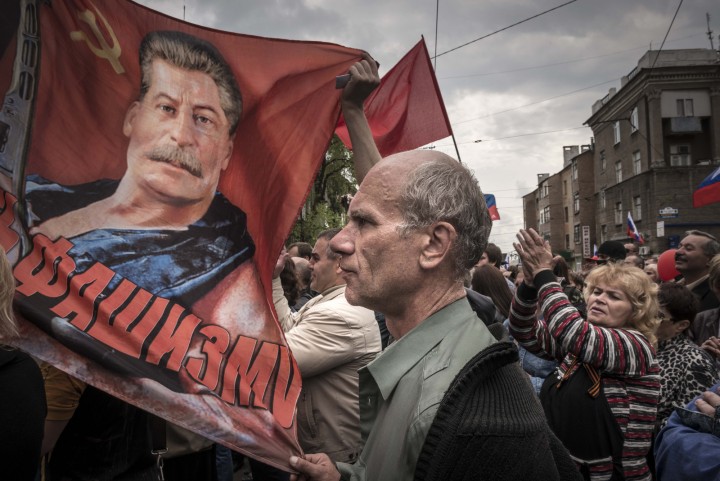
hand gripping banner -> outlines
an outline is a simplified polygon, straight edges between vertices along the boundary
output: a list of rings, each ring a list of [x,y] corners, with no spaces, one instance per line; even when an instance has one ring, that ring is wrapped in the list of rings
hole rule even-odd
[[[127,0],[20,0],[0,6],[4,24],[16,18],[17,33],[0,37],[0,88],[7,93],[0,118],[0,182],[2,186],[0,242],[12,261],[18,285],[16,302],[21,331],[18,347],[102,391],[269,464],[286,469],[288,457],[301,452],[295,436],[295,405],[301,388],[299,372],[273,314],[270,279],[276,256],[296,217],[339,118],[339,94],[334,81],[362,56],[360,51],[331,44],[259,38],[202,28],[164,16]]]

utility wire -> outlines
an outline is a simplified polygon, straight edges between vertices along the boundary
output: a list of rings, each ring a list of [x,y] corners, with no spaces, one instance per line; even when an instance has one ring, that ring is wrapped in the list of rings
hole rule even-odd
[[[499,138],[489,139],[482,139],[481,142],[484,142],[503,140],[516,138],[521,137],[540,135],[554,133],[562,132],[581,129],[590,128],[585,126],[570,128],[548,131],[528,133],[521,134]],[[481,143],[474,141],[464,142],[461,144],[476,143]]]
[[[517,187],[519,188],[505,189],[498,189],[493,192],[500,192],[513,191],[527,189],[534,189],[537,187]]]
[[[437,73],[436,64],[437,55],[438,35],[439,12],[439,0],[436,0],[436,10],[435,33],[435,43],[434,47],[433,66],[433,70]]]
[[[590,128],[587,126],[581,126],[579,127],[570,128],[548,131],[527,133],[510,136],[506,137],[490,139],[482,139],[470,141],[462,142],[458,143],[458,145],[463,145],[467,144],[494,141],[510,139],[521,137],[540,135],[561,132]],[[420,150],[433,150],[437,148],[454,147],[450,144],[442,144],[440,145],[433,145],[426,147],[421,147]]]
[[[654,67],[656,62],[657,62],[666,40],[671,30],[673,24],[682,5],[684,0],[680,0],[680,1],[674,15],[668,28],[665,35],[660,47],[654,60],[650,68],[650,72]]]
[[[577,93],[620,80],[620,78],[610,79],[610,80],[572,91],[526,104],[495,112],[482,116],[455,122],[453,123],[456,125],[486,118],[504,113],[521,109],[526,107],[535,105],[567,96]]]
[[[551,12],[569,4],[573,3],[578,0],[572,0],[565,3],[530,17],[498,30],[466,43],[436,55],[434,58],[441,56],[459,49],[483,39],[487,38],[491,36],[521,24],[550,12]]]
[[[546,64],[526,67],[521,67],[508,70],[482,73],[442,77],[438,77],[438,80],[458,79],[480,77],[498,75],[510,73],[514,73],[524,71],[541,69],[574,63],[617,55],[637,50],[647,49],[647,45],[643,45],[632,48],[588,57],[583,57],[570,60]],[[700,35],[699,33],[669,40],[672,42],[682,40]]]

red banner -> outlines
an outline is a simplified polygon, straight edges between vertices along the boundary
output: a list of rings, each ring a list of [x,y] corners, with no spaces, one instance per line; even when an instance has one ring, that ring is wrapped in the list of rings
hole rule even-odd
[[[0,168],[4,174],[0,242],[14,263],[22,336],[19,347],[116,397],[272,465],[287,469],[287,458],[301,451],[296,439],[294,409],[300,390],[300,376],[271,308],[271,270],[322,159],[339,116],[339,93],[334,80],[360,58],[360,52],[332,44],[259,38],[202,28],[164,16],[127,0],[56,0],[39,3],[39,23],[33,23],[33,3],[24,11],[19,46],[13,40],[5,50],[0,69],[0,87],[10,86],[0,127]],[[148,65],[148,91],[140,95],[139,46],[149,32],[180,31],[211,43],[228,62],[242,97],[242,112],[234,139],[227,136],[228,94],[211,74],[155,60]],[[20,154],[22,140],[32,126],[27,161]]]
[[[452,131],[424,40],[422,39],[382,78],[380,86],[365,101],[365,112],[378,148],[383,157],[399,152],[413,149],[451,135]],[[351,148],[350,138],[342,117],[336,130],[337,134],[345,144]]]

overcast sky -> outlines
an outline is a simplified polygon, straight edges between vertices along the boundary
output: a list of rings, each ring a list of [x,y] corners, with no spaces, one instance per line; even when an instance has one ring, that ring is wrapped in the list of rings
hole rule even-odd
[[[538,173],[557,173],[562,167],[562,146],[590,144],[592,131],[583,125],[591,113],[592,103],[620,84],[620,77],[630,72],[647,49],[659,49],[681,0],[578,0],[556,10],[437,58],[436,72],[463,163],[473,169],[484,192],[495,194],[502,220],[494,222],[491,239],[505,251],[512,250],[513,235],[522,225],[522,196],[536,188]],[[291,39],[326,41],[369,51],[381,64],[381,77],[424,35],[430,54],[444,52],[562,4],[568,0],[439,0],[415,0],[140,0],[141,4],[175,17],[184,18],[191,23],[239,33]],[[691,0],[683,2],[662,50],[685,48],[710,48],[705,13],[709,13],[717,49],[720,30],[720,3],[716,0]],[[435,148],[458,158],[450,138],[435,142]],[[525,134],[563,130],[539,135]]]

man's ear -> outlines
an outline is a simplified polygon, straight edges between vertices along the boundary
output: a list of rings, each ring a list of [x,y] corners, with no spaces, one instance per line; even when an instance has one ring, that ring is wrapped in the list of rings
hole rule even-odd
[[[123,126],[123,133],[126,137],[130,137],[132,132],[134,120],[140,107],[140,101],[134,101],[130,106],[127,111],[124,119]]]
[[[422,243],[422,248],[420,258],[420,264],[423,269],[431,269],[437,267],[447,257],[452,246],[457,241],[457,233],[454,227],[448,222],[441,221],[432,224],[426,228]]]

